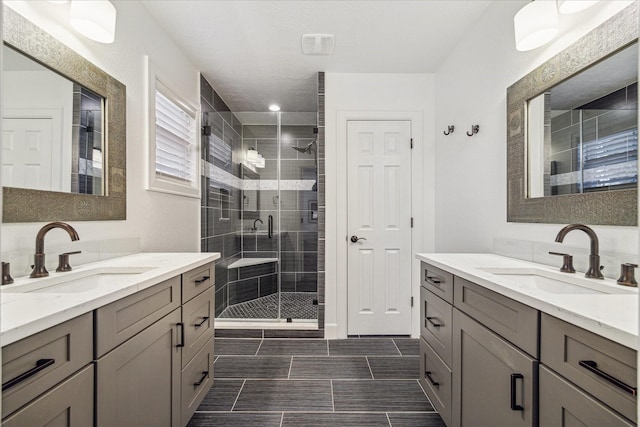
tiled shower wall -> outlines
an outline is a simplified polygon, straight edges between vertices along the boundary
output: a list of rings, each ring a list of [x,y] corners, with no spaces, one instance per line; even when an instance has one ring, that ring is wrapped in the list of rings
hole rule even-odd
[[[201,76],[201,105],[202,111],[201,158],[202,164],[201,189],[201,252],[219,252],[221,257],[216,264],[216,315],[220,314],[230,303],[236,302],[237,296],[229,286],[230,280],[236,280],[237,269],[227,269],[228,265],[241,257],[241,177],[242,146],[241,135],[242,130],[240,122],[203,76]]]

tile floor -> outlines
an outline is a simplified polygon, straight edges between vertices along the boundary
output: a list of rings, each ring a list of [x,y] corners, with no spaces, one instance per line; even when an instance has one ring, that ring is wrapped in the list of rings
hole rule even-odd
[[[355,338],[344,340],[304,339],[251,339],[215,338],[214,384],[187,427],[221,426],[264,427],[298,426],[311,427],[333,426],[410,427],[444,427],[442,420],[434,410],[419,383],[419,343],[415,338]]]

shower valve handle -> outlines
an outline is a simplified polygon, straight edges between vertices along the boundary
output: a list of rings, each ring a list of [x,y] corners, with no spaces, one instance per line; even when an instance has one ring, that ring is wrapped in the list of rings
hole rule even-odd
[[[361,238],[357,236],[353,235],[350,239],[352,243],[356,243],[360,240],[368,240],[365,238]]]

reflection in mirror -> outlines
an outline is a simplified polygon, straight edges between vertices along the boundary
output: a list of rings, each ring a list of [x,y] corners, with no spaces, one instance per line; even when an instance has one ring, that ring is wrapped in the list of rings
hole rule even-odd
[[[103,163],[104,129],[104,98],[29,58],[18,51],[3,45],[3,89],[2,93],[3,113],[3,136],[2,181],[4,185],[12,187],[70,193],[104,195]]]
[[[637,113],[638,45],[634,43],[604,60],[558,84],[527,102],[527,193],[530,198],[633,188],[637,186],[637,152],[638,144]]]
[[[242,179],[243,187],[242,194],[243,206],[240,215],[247,219],[255,219],[260,218],[259,187],[260,175],[243,165],[242,166]]]

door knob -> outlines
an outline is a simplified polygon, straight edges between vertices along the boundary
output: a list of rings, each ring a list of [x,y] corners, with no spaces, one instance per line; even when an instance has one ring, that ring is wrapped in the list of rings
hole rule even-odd
[[[354,235],[353,236],[352,235],[350,239],[351,241],[351,242],[355,243],[359,241],[360,240],[366,240],[366,238],[360,238]]]

